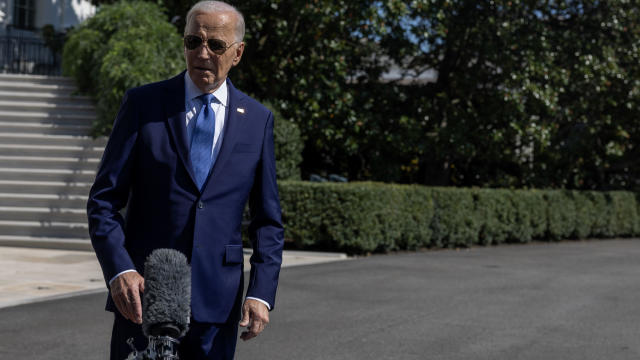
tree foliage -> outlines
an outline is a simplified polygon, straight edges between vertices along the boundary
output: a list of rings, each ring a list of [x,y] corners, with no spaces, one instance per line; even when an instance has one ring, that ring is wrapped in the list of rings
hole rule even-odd
[[[96,100],[98,112],[98,120],[94,127],[95,134],[105,134],[109,132],[125,91],[130,88],[165,79],[179,73],[184,67],[181,44],[181,38],[176,32],[174,27],[166,21],[162,10],[156,4],[141,2],[122,2],[111,5],[103,5],[96,15],[71,32],[65,45],[63,53],[63,73],[75,78],[81,91],[89,94]]]
[[[273,2],[251,1],[239,5],[245,10],[250,28],[246,58],[237,76],[244,87],[265,98],[277,94],[282,112],[298,120],[307,139],[304,165],[308,171],[323,167],[329,171],[346,173],[352,178],[403,181],[445,185],[524,186],[583,188],[631,188],[638,185],[638,93],[640,11],[629,1],[477,1],[461,0],[310,2],[286,0]],[[393,65],[405,70],[402,81],[380,82],[381,75]],[[438,75],[433,83],[418,80],[430,71]]]
[[[298,124],[305,140],[303,177],[313,172],[338,173],[353,179],[407,182],[438,185],[525,187],[557,187],[591,189],[640,188],[639,112],[640,84],[640,11],[634,1],[540,0],[314,0],[230,1],[244,13],[247,25],[246,50],[239,67],[230,73],[235,85],[259,99],[270,101],[275,109]],[[195,0],[162,0],[167,18],[176,20],[178,34],[182,32],[180,20]]]
[[[273,113],[274,119],[274,151],[276,160],[276,171],[278,180],[300,180],[301,176],[300,171],[300,165],[302,158],[303,143],[300,130],[297,124],[289,119],[283,118],[273,105],[269,103],[264,103]]]
[[[382,40],[387,54],[397,62],[408,62],[408,67],[416,69],[435,69],[438,73],[437,81],[414,88],[408,108],[417,110],[410,116],[415,134],[434,134],[423,141],[413,141],[416,166],[413,179],[425,183],[468,185],[592,188],[632,188],[638,184],[638,114],[640,57],[640,10],[630,1],[468,1],[411,1],[409,21],[399,24]]]
[[[359,160],[370,138],[368,116],[371,112],[370,104],[361,104],[354,88],[354,82],[376,80],[384,68],[373,60],[379,48],[377,41],[385,26],[385,22],[402,15],[400,10],[389,13],[382,12],[379,4],[368,0],[319,1],[277,0],[271,1],[251,0],[234,3],[244,14],[248,30],[246,38],[247,45],[243,59],[233,76],[238,85],[261,99],[279,99],[277,105],[284,115],[297,121],[306,139],[305,157],[303,167],[307,172],[334,172],[365,177],[363,164],[351,164]],[[403,7],[402,2],[392,1],[398,5]],[[353,166],[354,172],[347,171]]]

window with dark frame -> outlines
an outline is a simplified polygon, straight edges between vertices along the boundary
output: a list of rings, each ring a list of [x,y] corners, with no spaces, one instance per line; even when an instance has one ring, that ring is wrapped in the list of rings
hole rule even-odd
[[[15,28],[26,29],[35,29],[35,0],[15,0],[14,5],[14,20],[13,24]]]

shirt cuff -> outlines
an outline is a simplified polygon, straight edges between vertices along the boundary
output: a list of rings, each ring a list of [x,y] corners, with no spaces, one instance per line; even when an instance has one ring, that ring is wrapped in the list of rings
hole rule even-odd
[[[119,276],[125,273],[130,272],[136,272],[136,270],[134,269],[127,269],[129,270],[125,270],[117,274],[108,281],[110,287],[112,283],[118,276]]]
[[[262,303],[269,309],[267,310],[271,310],[271,307],[269,303],[261,299],[253,297],[246,297],[246,299],[252,299]]]

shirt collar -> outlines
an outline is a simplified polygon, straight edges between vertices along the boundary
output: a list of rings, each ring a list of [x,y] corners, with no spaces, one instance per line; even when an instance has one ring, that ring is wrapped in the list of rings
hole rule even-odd
[[[185,72],[185,96],[187,101],[191,101],[195,98],[203,94],[203,93],[194,83],[188,74],[188,72]],[[224,106],[227,107],[228,91],[228,86],[225,80],[220,87],[213,92],[213,96]]]

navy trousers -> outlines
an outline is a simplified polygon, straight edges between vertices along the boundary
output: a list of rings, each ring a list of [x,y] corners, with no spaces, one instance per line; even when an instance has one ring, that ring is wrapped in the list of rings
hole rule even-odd
[[[191,319],[189,330],[185,336],[180,339],[179,354],[180,359],[185,360],[233,360],[237,339],[238,326],[236,322],[229,324],[198,323]],[[133,337],[135,346],[137,350],[144,350],[147,346],[147,338],[143,335],[141,325],[136,324],[124,318],[116,311],[111,341],[111,353],[110,360],[124,360],[132,350],[126,342],[129,338]]]

